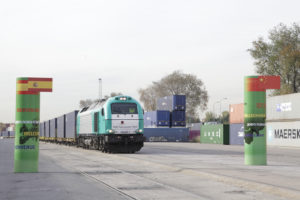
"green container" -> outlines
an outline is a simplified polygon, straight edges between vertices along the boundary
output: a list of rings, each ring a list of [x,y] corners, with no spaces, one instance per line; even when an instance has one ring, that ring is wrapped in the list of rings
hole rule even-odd
[[[201,126],[201,130],[200,141],[202,143],[217,144],[221,144],[228,145],[229,143],[229,125],[227,124],[218,124],[214,125],[205,125]]]

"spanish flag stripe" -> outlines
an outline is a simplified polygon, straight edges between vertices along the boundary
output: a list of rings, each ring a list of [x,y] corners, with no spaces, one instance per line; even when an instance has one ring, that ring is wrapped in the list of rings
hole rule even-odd
[[[17,83],[28,83],[28,80],[18,80]]]
[[[52,89],[50,88],[29,88],[28,91],[35,92],[52,92]]]
[[[17,91],[27,91],[28,89],[28,84],[18,83],[17,86]]]
[[[28,78],[28,81],[43,81],[52,82],[52,78]]]
[[[17,91],[17,94],[25,94],[34,95],[38,95],[39,93],[40,92],[30,91]]]
[[[29,89],[34,88],[34,89],[37,88],[48,88],[48,89],[52,88],[52,82],[46,81],[29,81],[28,84],[28,88],[31,88]]]

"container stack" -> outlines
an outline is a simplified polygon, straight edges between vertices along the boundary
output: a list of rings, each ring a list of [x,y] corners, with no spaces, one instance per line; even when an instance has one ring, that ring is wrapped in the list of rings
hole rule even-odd
[[[157,101],[157,110],[165,110],[170,111],[170,126],[173,127],[185,127],[186,125],[186,118],[185,114],[186,106],[186,99],[185,95],[175,95],[171,96],[168,96],[160,98]]]
[[[243,145],[244,143],[244,104],[242,103],[240,104],[233,104],[229,105],[229,114],[230,132],[230,142],[229,140],[230,145]]]
[[[267,145],[287,146],[300,147],[300,111],[299,113],[300,107],[300,93],[296,93],[294,94],[284,95],[271,97],[267,98],[266,105],[266,117],[267,139]]]
[[[157,99],[157,110],[144,113],[144,134],[146,141],[155,142],[159,142],[157,141],[164,142],[187,142],[189,139],[189,129],[185,128],[186,124],[185,114],[186,104],[186,100],[185,95],[172,95],[174,96],[169,96]]]

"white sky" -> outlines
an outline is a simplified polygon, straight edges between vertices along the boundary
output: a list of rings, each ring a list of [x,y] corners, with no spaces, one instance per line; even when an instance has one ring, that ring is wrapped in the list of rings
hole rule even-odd
[[[22,76],[53,77],[53,93],[41,93],[41,120],[49,119],[78,108],[79,100],[89,98],[98,98],[98,78],[103,78],[103,93],[108,94],[113,91],[128,94],[139,100],[137,89],[145,87],[167,75],[175,70],[181,70],[185,73],[194,74],[204,82],[210,96],[208,110],[212,110],[215,102],[223,98],[229,99],[222,102],[222,109],[228,109],[228,103],[241,103],[243,99],[243,76],[254,74],[253,60],[246,50],[252,46],[251,42],[261,36],[266,38],[268,31],[281,22],[289,25],[300,20],[300,1],[284,0],[279,1],[267,0],[236,1],[232,0],[221,1],[183,0],[105,0],[7,0],[0,2],[0,88],[1,92],[0,103],[0,122],[13,122],[15,118],[15,97],[16,77]],[[219,104],[216,104],[216,111],[219,111]]]

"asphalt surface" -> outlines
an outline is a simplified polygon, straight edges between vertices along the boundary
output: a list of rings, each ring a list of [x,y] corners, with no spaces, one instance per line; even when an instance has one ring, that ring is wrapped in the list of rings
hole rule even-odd
[[[13,173],[14,158],[13,139],[0,139],[0,199],[3,200],[75,200],[101,200],[130,199],[102,183],[101,183],[83,175],[79,172],[70,168],[66,168],[63,166],[57,164],[55,159],[43,155],[42,151],[47,151],[47,147],[41,147],[41,153],[39,161],[39,173]]]
[[[214,145],[194,143],[145,143],[145,147],[139,152],[135,154],[107,154],[94,150],[90,150],[40,142],[40,172],[33,174],[13,174],[13,139],[0,140],[0,199],[121,199],[206,199],[268,199],[272,200],[283,199],[300,199],[300,148],[268,147],[268,166],[245,166],[243,158],[243,146],[236,146]]]

